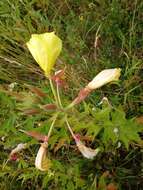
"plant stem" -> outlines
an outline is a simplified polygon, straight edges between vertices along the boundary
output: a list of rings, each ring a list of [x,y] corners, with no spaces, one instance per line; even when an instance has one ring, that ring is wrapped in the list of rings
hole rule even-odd
[[[63,108],[61,101],[59,90],[59,87],[57,83],[57,94],[58,102],[60,107]]]
[[[74,140],[75,138],[76,140],[76,137],[73,132],[72,128],[71,128],[67,119],[67,116],[65,120],[67,125],[67,126]]]
[[[55,99],[57,106],[58,104],[58,100],[55,89],[54,88],[52,81],[50,77],[48,77],[50,83],[51,89]]]
[[[57,113],[54,118],[52,123],[48,132],[47,138],[49,141],[49,138],[51,134],[53,128],[58,115]]]
[[[71,103],[64,109],[66,110],[70,109],[76,105],[72,102],[73,103]]]

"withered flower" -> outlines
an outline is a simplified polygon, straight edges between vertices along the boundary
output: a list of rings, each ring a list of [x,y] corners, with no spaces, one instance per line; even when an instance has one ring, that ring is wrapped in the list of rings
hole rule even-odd
[[[17,145],[16,148],[12,149],[11,154],[10,152],[9,159],[11,160],[15,160],[13,161],[17,160],[18,156],[18,153],[24,149],[25,149],[27,144],[25,143],[21,143]]]
[[[44,142],[45,143],[42,143],[39,149],[35,160],[35,164],[36,168],[42,171],[47,171],[51,165],[51,161],[48,159],[47,154],[48,143]]]
[[[77,146],[79,150],[82,154],[83,156],[89,159],[93,159],[98,153],[100,150],[99,148],[93,149],[87,147],[79,140],[80,139],[76,137],[75,140]]]

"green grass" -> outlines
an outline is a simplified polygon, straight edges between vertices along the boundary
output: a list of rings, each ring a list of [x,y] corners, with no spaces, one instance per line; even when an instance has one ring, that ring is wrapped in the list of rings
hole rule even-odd
[[[66,80],[69,85],[67,90],[63,96],[65,104],[76,96],[79,90],[84,87],[101,69],[118,67],[122,68],[121,81],[117,84],[109,85],[93,93],[87,100],[90,105],[95,106],[99,103],[104,96],[108,97],[113,106],[117,107],[121,104],[127,118],[140,117],[143,113],[143,108],[142,104],[143,100],[143,73],[142,75],[143,67],[143,44],[143,20],[142,22],[143,2],[139,0],[132,1],[128,0],[123,0],[119,1],[115,0],[95,0],[97,1],[85,0],[81,1],[77,0],[50,0],[0,0],[0,81],[1,89],[8,89],[8,85],[13,82],[17,82],[18,84],[15,91],[31,95],[27,88],[27,84],[38,86],[48,93],[48,100],[50,103],[51,93],[48,89],[48,84],[42,72],[30,54],[25,44],[29,40],[31,33],[41,33],[54,30],[63,41],[63,50],[59,60],[57,62],[55,71],[66,66]],[[95,190],[95,183],[101,181],[104,183],[113,182],[117,183],[120,190],[129,189],[137,189],[141,190],[142,184],[142,175],[141,171],[142,163],[142,152],[138,146],[132,145],[127,152],[125,149],[113,151],[109,158],[110,151],[96,160],[92,161],[82,160],[79,156],[76,160],[69,147],[69,155],[67,154],[67,149],[63,148],[54,158],[55,170],[57,173],[54,186],[52,183],[53,178],[48,178],[52,173],[45,174],[39,173],[33,167],[28,165],[29,163],[33,163],[35,152],[28,150],[30,156],[27,166],[25,162],[19,163],[16,171],[17,165],[11,166],[13,163],[0,173],[1,179],[1,189],[39,189],[43,184],[43,189],[47,189],[46,185],[48,184],[49,188],[55,190],[61,184],[61,190],[68,189],[77,189],[88,190],[90,185]],[[31,130],[35,122],[39,122],[45,119],[41,115],[36,118],[27,119],[19,114],[16,101],[12,98],[1,93],[1,104],[0,119],[3,126],[9,126],[13,124],[12,130],[6,131],[6,136],[9,136],[11,132],[16,136],[15,140],[11,139],[5,143],[0,143],[1,148],[6,147],[6,151],[2,151],[0,157],[2,166],[3,158],[7,159],[9,149],[21,141],[17,136],[17,126],[28,126]],[[106,171],[110,171],[113,174],[107,179],[101,175]],[[94,46],[96,36],[98,39],[97,47]],[[71,175],[71,179],[67,178],[68,171]],[[66,170],[64,164],[68,166],[70,170]],[[70,181],[74,180],[75,187]],[[30,144],[36,144],[33,140]],[[64,180],[68,182],[64,185]],[[9,121],[10,116],[13,120]],[[8,120],[10,124],[5,123]],[[43,182],[39,182],[42,178]],[[31,171],[34,171],[33,176]],[[62,131],[63,134],[67,132]]]
[[[80,75],[79,80],[79,84],[74,83],[75,88],[79,88],[94,77],[96,73],[97,73],[104,68],[115,67],[122,67],[122,83],[118,92],[114,91],[118,99],[115,103],[119,101],[124,103],[125,108],[132,114],[138,109],[138,113],[143,114],[138,108],[141,103],[142,91],[142,69],[142,18],[143,3],[137,0],[133,3],[126,1],[113,1],[109,3],[108,1],[97,1],[94,3],[89,1],[85,1],[81,3],[77,1],[40,1],[18,1],[20,0],[10,1],[7,0],[0,3],[0,14],[1,18],[0,27],[1,51],[1,73],[0,78],[3,80],[8,82],[17,80],[26,82],[37,81],[35,75],[38,75],[38,79],[42,77],[38,67],[36,67],[35,63],[28,51],[24,43],[30,38],[31,33],[42,33],[42,32],[55,30],[59,36],[63,39],[64,49],[61,58],[61,62],[56,66],[61,67],[65,65],[73,69],[72,78],[70,75],[70,80],[74,81],[78,74]],[[94,46],[95,36],[100,25],[99,36],[100,34],[97,50],[97,54],[95,58],[95,50]],[[100,91],[98,97],[108,94],[114,95],[110,88],[104,90],[106,91]],[[96,93],[93,97],[93,102],[96,97]]]

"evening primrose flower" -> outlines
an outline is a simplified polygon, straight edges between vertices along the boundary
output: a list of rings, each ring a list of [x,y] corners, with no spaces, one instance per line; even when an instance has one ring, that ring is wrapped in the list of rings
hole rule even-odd
[[[36,34],[32,34],[32,35],[29,41],[26,43],[29,50],[36,61],[43,70],[44,70],[45,74],[45,75],[49,75],[54,65],[56,60],[60,53],[62,48],[62,43],[61,39],[57,36],[56,36],[54,32],[48,32],[50,33]]]
[[[90,90],[94,90],[101,87],[106,84],[113,81],[117,81],[118,80],[120,76],[121,70],[120,68],[115,68],[113,69],[106,69],[102,71],[98,74],[95,76],[95,77],[87,86]]]
[[[93,149],[86,147],[79,139],[78,141],[77,139],[76,144],[79,150],[82,154],[83,156],[89,159],[93,159],[98,153],[100,150],[99,148],[95,149]]]
[[[51,161],[47,158],[47,149],[48,145],[47,142],[43,142],[45,143],[42,143],[39,149],[35,160],[35,164],[36,168],[42,171],[47,171],[51,165]]]
[[[80,140],[80,136],[78,134],[74,134],[74,133],[67,120],[66,119],[67,126],[73,138],[74,139],[79,150],[82,154],[83,156],[89,159],[93,159],[97,154],[100,150],[99,148],[95,149],[92,149],[85,146]]]

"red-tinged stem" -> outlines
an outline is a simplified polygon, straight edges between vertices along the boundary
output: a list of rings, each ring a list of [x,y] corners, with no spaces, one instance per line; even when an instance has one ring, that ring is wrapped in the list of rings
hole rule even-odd
[[[63,107],[61,101],[59,90],[59,85],[57,83],[57,97],[59,104],[59,105],[62,110]]]
[[[66,123],[69,130],[74,140],[77,141],[77,139],[74,133],[73,132],[72,128],[71,128],[69,123],[66,117]]]
[[[66,108],[66,110],[71,108],[76,105],[80,103],[90,94],[92,90],[87,87],[83,88],[85,89],[80,90],[80,91],[77,97],[73,100],[71,104],[69,104]]]

